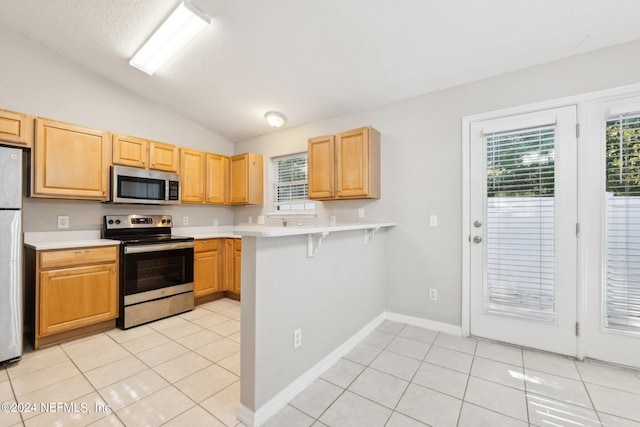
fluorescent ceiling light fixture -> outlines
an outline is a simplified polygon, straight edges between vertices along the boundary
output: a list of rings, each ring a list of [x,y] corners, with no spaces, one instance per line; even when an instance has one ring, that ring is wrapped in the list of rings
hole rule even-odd
[[[130,65],[150,75],[157,71],[161,66],[171,58],[210,23],[210,18],[205,14],[186,0],[181,3],[139,50],[130,61]]]
[[[265,117],[269,124],[273,127],[278,128],[282,126],[283,126],[286,121],[286,117],[281,113],[274,111],[270,111],[265,114]]]

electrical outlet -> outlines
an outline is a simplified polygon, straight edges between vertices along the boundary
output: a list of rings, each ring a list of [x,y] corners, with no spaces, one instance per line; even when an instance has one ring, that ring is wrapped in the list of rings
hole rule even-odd
[[[250,216],[248,218],[248,223],[251,224],[253,223],[253,218],[254,217]]]
[[[258,218],[258,224],[264,224],[265,222],[265,216],[263,215],[259,215]]]
[[[218,227],[219,225],[219,221],[218,219],[214,219],[213,222],[214,227]]]
[[[429,290],[429,299],[433,301],[437,301],[438,298],[437,289],[431,288]]]
[[[189,225],[189,217],[187,216],[183,216],[183,225]]]
[[[59,216],[57,217],[58,229],[68,229],[69,227],[69,216]]]
[[[365,213],[364,208],[359,208],[358,211],[358,218],[363,218],[365,217]]]
[[[301,346],[301,330],[299,327],[298,329],[294,330],[293,336],[294,340],[294,349],[297,348]]]
[[[336,224],[336,216],[330,216],[330,224],[331,226],[335,226]]]
[[[429,218],[429,225],[432,227],[437,227],[438,223],[438,219],[436,215],[431,215]]]

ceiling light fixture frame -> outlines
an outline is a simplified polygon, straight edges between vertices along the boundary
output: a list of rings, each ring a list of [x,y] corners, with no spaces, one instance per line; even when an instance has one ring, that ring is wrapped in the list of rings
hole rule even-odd
[[[210,23],[210,17],[196,7],[188,0],[184,0],[178,6],[143,45],[129,61],[130,65],[148,74],[152,75],[169,60]]]

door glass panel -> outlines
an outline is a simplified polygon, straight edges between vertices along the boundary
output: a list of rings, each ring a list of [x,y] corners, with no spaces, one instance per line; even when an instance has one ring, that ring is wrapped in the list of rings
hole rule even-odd
[[[606,168],[606,275],[605,298],[605,328],[626,331],[640,334],[640,114],[631,114],[614,117],[607,121]]]
[[[535,127],[485,135],[486,162],[485,233],[485,274],[484,311],[546,321],[556,321],[556,293],[554,277],[555,240],[555,211],[555,124]]]

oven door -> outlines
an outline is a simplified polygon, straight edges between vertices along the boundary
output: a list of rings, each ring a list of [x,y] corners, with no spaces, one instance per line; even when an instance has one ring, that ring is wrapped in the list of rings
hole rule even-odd
[[[136,300],[149,300],[149,294],[154,294],[157,290],[158,297],[167,296],[167,292],[161,291],[167,288],[179,290],[193,290],[193,274],[194,244],[192,240],[188,242],[173,242],[154,244],[132,245],[125,245],[122,270],[122,288],[125,298],[125,304],[132,303]]]

